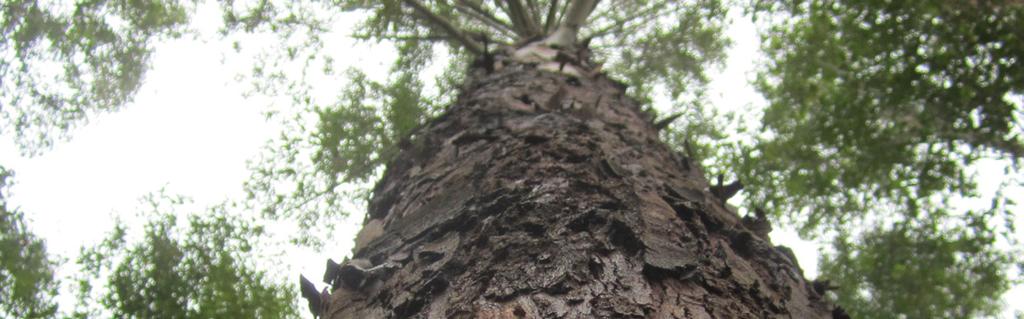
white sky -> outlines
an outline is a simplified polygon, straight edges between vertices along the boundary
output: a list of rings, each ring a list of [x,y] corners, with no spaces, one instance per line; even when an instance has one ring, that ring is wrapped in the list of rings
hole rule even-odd
[[[58,144],[50,151],[36,158],[20,158],[8,136],[0,139],[0,163],[17,173],[9,202],[27,215],[32,230],[47,241],[49,251],[73,261],[81,246],[95,244],[111,229],[115,215],[130,221],[139,210],[139,197],[166,187],[168,193],[189,196],[201,207],[242,196],[242,182],[249,176],[245,162],[254,157],[267,140],[279,134],[279,126],[265,121],[261,111],[267,100],[242,98],[247,84],[236,81],[235,74],[247,71],[250,61],[221,61],[226,44],[183,39],[159,45],[145,83],[134,102],[122,111],[96,117],[90,124],[76,131],[71,141]],[[725,109],[748,110],[762,101],[748,83],[757,59],[758,40],[748,20],[740,18],[730,32],[734,42],[726,68],[715,76],[710,95],[714,105]],[[322,252],[294,250],[282,258],[292,271],[282,276],[291,280],[297,271],[311,278],[320,278],[326,257],[340,259],[349,252],[355,224],[362,216],[355,216],[347,221],[335,241]],[[817,246],[799,239],[794,232],[778,228],[772,234],[773,242],[793,247],[808,278],[817,276]],[[345,50],[352,64],[364,64],[374,56],[357,48]],[[1010,296],[1020,296],[1021,288]]]

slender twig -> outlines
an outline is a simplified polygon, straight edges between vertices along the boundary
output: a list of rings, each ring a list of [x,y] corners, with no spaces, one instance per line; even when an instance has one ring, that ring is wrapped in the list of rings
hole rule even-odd
[[[514,30],[513,31],[509,25],[503,24],[499,21],[492,20],[466,7],[460,5],[456,5],[455,8],[459,11],[468,16],[492,28],[497,32],[510,38],[515,38],[516,34]]]
[[[614,30],[625,30],[625,24],[629,23],[636,19],[649,15],[656,11],[663,9],[665,6],[666,2],[662,2],[648,8],[637,12],[624,19],[614,19],[614,21],[608,25],[589,34],[588,37],[597,38],[605,36]],[[656,19],[647,19],[644,21],[652,21]],[[680,8],[676,8],[671,11],[674,12]]]
[[[441,28],[443,32],[455,39],[467,49],[475,54],[480,54],[484,52],[481,44],[471,38],[464,32],[453,25],[447,20],[439,16],[426,7],[417,0],[404,0],[403,2],[412,7],[414,11],[425,19]]]
[[[455,8],[468,8],[474,12],[479,16],[485,19],[490,21],[495,24],[500,26],[509,32],[516,33],[512,25],[509,24],[509,22],[502,20],[496,17],[489,11],[477,5],[466,0],[459,0]]]
[[[383,35],[377,36],[366,34],[351,34],[350,37],[354,39],[363,40],[373,40],[380,39],[384,40],[405,41],[427,41],[431,42],[448,41],[453,40],[453,38],[449,36],[445,36],[429,35],[425,36],[405,35]]]

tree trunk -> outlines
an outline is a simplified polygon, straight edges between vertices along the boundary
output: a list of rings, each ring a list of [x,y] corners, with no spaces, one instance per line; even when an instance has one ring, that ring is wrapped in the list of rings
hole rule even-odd
[[[734,211],[712,193],[698,164],[661,143],[649,116],[623,93],[623,87],[601,75],[576,77],[541,70],[530,64],[515,64],[489,72],[476,68],[459,100],[440,116],[422,127],[394,160],[375,189],[364,230],[358,235],[354,258],[364,261],[360,275],[334,286],[324,318],[818,318],[831,317],[830,307],[805,279],[792,254],[747,229]]]

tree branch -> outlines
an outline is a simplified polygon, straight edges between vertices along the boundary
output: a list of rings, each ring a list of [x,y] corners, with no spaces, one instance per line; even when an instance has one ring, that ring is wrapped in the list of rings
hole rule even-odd
[[[383,35],[355,34],[351,34],[350,37],[354,39],[363,40],[375,40],[377,39],[399,41],[422,41],[431,42],[450,41],[455,39],[449,36],[443,36],[429,35],[425,36],[405,35],[399,35],[395,34],[389,35]]]
[[[553,21],[557,18],[557,14],[559,5],[559,0],[552,0],[548,12],[546,19],[545,18],[544,31],[546,33],[551,32],[552,27],[556,23]]]
[[[459,0],[456,6],[457,9],[464,7],[469,9],[473,11],[477,15],[482,18],[488,20],[492,23],[496,25],[500,25],[506,32],[510,32],[511,34],[518,35],[517,31],[508,22],[498,18],[491,12],[486,10],[478,5],[473,3],[466,0]]]
[[[486,17],[500,23],[512,31],[516,35],[520,37],[527,37],[527,33],[518,25],[514,19],[510,22],[498,18],[490,12],[484,9],[478,5],[465,0],[460,0],[461,4],[466,6]],[[512,16],[506,8],[502,6],[500,1],[496,1],[496,6],[509,17],[512,18]]]
[[[523,27],[520,21],[517,20],[516,17],[509,9],[506,2],[495,0],[495,6],[503,12],[509,19],[515,32],[521,37],[528,37],[528,33]]]
[[[541,25],[543,22],[540,15],[536,1],[537,0],[525,0],[527,1],[526,5],[531,18],[532,24],[536,26],[539,32],[543,32]]]
[[[561,25],[561,21],[562,22],[570,4],[571,4],[572,0],[566,0],[562,6],[561,10],[558,12],[558,16],[553,26],[553,27],[557,28],[557,26]]]
[[[589,34],[588,37],[595,38],[603,37],[615,30],[621,31],[626,29],[625,25],[639,18],[662,10],[666,4],[664,1],[644,10],[638,12],[624,19],[612,19],[615,21],[608,25]],[[676,7],[669,12],[678,12],[683,6]],[[655,19],[647,19],[651,21]],[[661,14],[656,15],[661,17]]]
[[[476,20],[496,30],[496,32],[514,39],[516,36],[515,30],[505,22],[495,18],[486,12],[482,14],[475,10],[470,6],[462,4],[456,4],[454,7],[459,11]],[[459,2],[465,2],[464,0]]]
[[[540,34],[540,30],[520,0],[506,0],[505,2],[507,6],[510,17],[514,24],[518,26],[526,35],[526,37],[531,37]]]
[[[414,11],[420,15],[425,19],[441,28],[443,32],[455,39],[467,49],[475,54],[482,54],[484,51],[481,44],[469,37],[466,32],[459,29],[444,18],[437,15],[424,6],[417,0],[403,0],[404,3],[412,7]]]
[[[599,0],[575,0],[569,8],[565,20],[561,25],[578,31],[583,25],[590,14],[597,5]]]
[[[599,0],[574,0],[566,12],[565,19],[561,24],[556,32],[546,39],[545,42],[550,45],[561,46],[568,47],[574,45],[577,40],[578,34],[590,14],[596,6]]]

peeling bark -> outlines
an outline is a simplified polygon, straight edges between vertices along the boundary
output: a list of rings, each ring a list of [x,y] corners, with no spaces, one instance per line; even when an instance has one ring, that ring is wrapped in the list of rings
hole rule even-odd
[[[755,233],[709,189],[709,184],[697,163],[659,141],[652,119],[624,94],[622,86],[602,75],[573,77],[543,69],[541,64],[509,62],[491,73],[481,68],[471,70],[464,93],[447,111],[415,132],[410,145],[389,165],[370,202],[365,233],[360,235],[353,257],[393,269],[358,286],[335,285],[324,318],[831,318],[832,309],[804,278],[801,270],[785,247],[773,247],[766,234]]]

